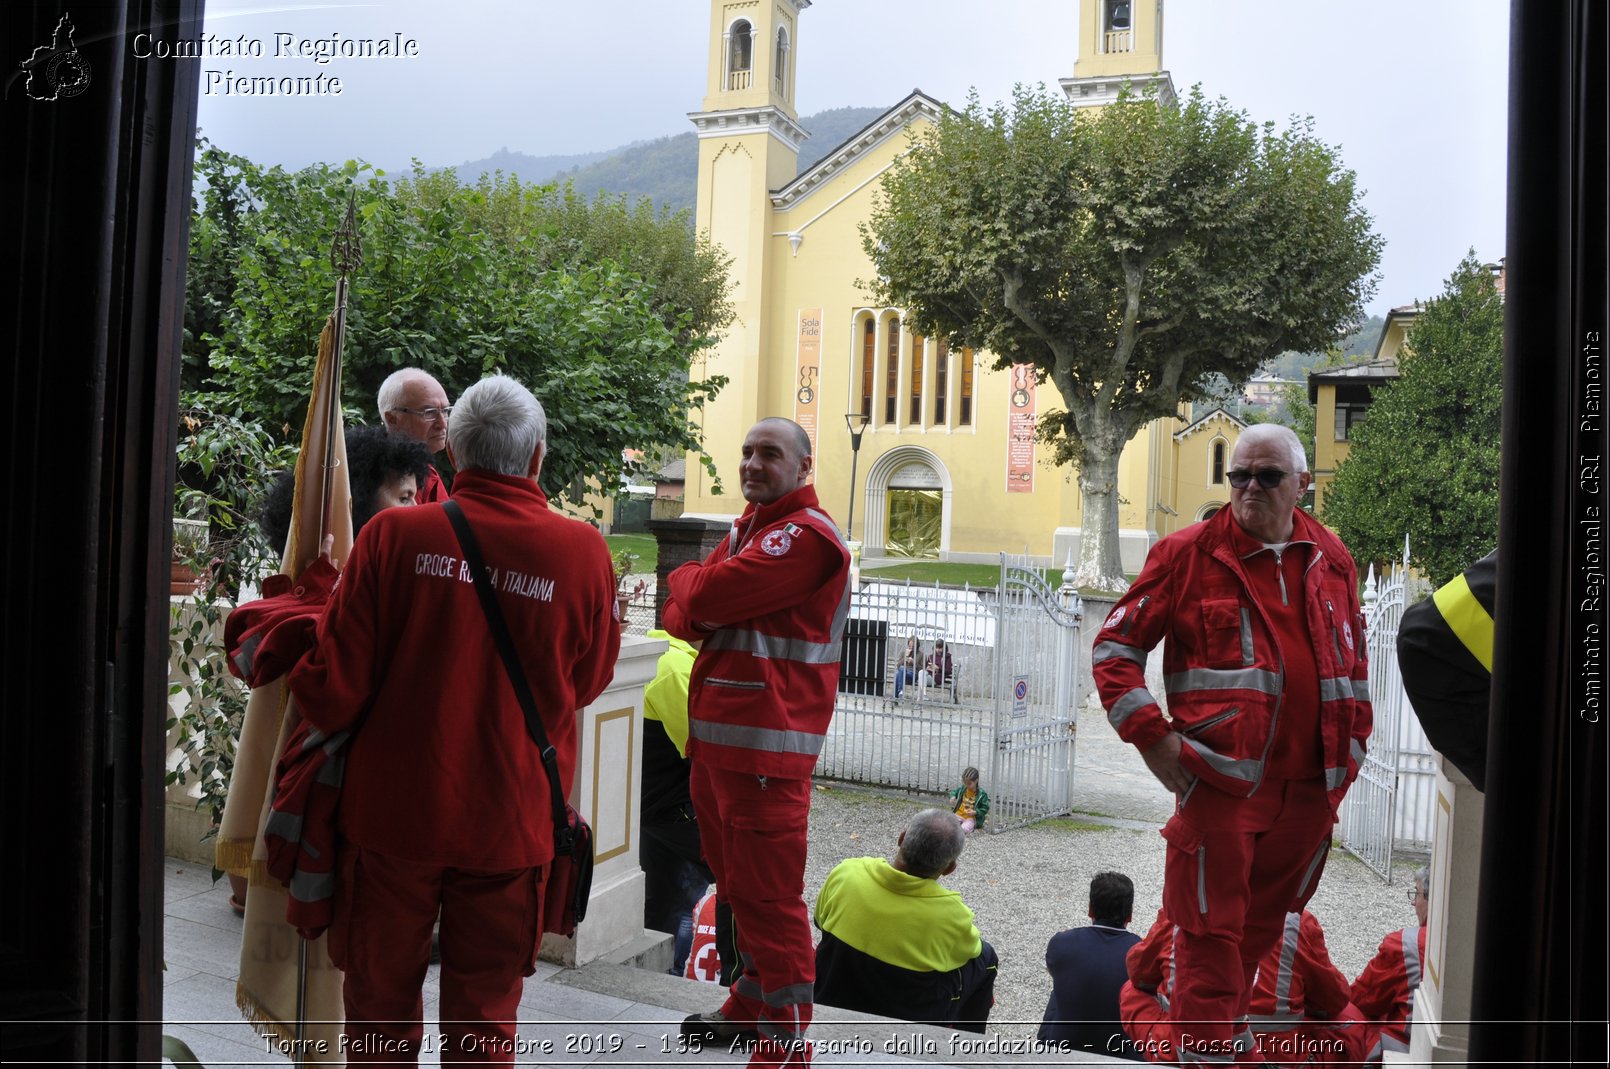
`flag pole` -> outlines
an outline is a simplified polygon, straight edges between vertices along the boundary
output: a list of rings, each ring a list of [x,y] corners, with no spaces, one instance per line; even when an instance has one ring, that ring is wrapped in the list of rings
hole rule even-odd
[[[343,221],[335,234],[331,249],[331,263],[337,274],[336,300],[333,314],[335,325],[331,379],[333,386],[333,401],[327,414],[327,429],[323,461],[325,475],[319,527],[321,550],[324,536],[329,533],[329,517],[333,493],[333,480],[330,474],[334,465],[333,454],[335,438],[341,423],[341,381],[348,300],[349,276],[363,263],[361,243],[356,221],[355,189],[351,192]]]
[[[328,407],[322,469],[324,474],[319,527],[319,549],[323,550],[325,536],[330,533],[330,516],[334,492],[335,442],[342,426],[341,381],[350,275],[362,264],[361,240],[356,221],[355,193],[353,189],[341,224],[335,233],[331,248],[331,263],[337,275],[335,306],[332,314],[335,324],[329,380],[331,402]],[[306,1050],[307,938],[298,939],[298,972],[297,981],[295,1066],[305,1065]]]

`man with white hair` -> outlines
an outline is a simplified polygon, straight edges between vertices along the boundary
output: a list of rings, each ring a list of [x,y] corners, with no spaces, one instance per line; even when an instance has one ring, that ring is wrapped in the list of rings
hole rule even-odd
[[[539,903],[554,851],[550,792],[542,760],[492,636],[461,546],[443,506],[381,511],[360,532],[319,629],[316,645],[291,673],[290,684],[304,718],[324,734],[351,731],[337,823],[341,839],[328,948],[333,962],[345,970],[346,1060],[413,1063],[422,1046],[421,987],[426,975],[433,924],[440,913],[442,1060],[466,1058],[511,1064],[522,978],[532,972],[541,932]],[[525,386],[499,374],[470,387],[457,404],[446,446],[458,472],[452,497],[473,530],[559,768],[561,793],[568,795],[576,764],[576,710],[595,700],[612,677],[621,638],[610,555],[595,528],[552,512],[537,480],[547,451],[545,412]]]
[[[1176,982],[1170,1010],[1180,1064],[1225,1064],[1258,1058],[1247,1019],[1252,977],[1260,960],[1280,938],[1286,913],[1302,911],[1323,871],[1336,810],[1359,769],[1372,721],[1356,568],[1348,551],[1334,535],[1297,506],[1311,480],[1300,443],[1290,428],[1261,423],[1243,430],[1231,456],[1231,507],[1154,545],[1141,573],[1098,631],[1092,659],[1095,679],[1111,724],[1140,754],[1159,782],[1177,796],[1176,813],[1162,830],[1167,846],[1162,906],[1174,925]],[[1163,639],[1167,714],[1145,683],[1147,653]]]
[[[447,446],[449,416],[451,411],[444,389],[435,378],[423,370],[409,367],[397,370],[386,378],[378,391],[377,406],[387,433],[423,443],[434,456]],[[417,489],[416,504],[427,504],[446,499],[448,492],[438,471],[431,465],[425,482]]]

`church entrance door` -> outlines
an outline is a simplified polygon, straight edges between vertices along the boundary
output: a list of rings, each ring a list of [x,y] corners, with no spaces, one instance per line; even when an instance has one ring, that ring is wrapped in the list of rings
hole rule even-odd
[[[925,489],[891,489],[888,494],[888,528],[885,542],[888,555],[915,558],[937,559],[941,542],[942,522],[941,491]]]

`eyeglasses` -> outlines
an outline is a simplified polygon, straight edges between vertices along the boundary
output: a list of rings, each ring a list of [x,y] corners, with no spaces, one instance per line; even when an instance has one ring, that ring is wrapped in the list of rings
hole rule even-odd
[[[1275,469],[1266,469],[1255,472],[1244,470],[1232,470],[1227,473],[1227,477],[1232,487],[1236,489],[1246,489],[1254,478],[1261,487],[1267,490],[1273,489],[1292,473]]]
[[[1407,900],[1411,905],[1415,903],[1420,896],[1420,892],[1418,887],[1411,887],[1407,892]]]
[[[451,406],[429,407],[416,409],[405,407],[396,407],[390,411],[401,412],[416,415],[428,422],[435,422],[438,418],[445,423],[448,419],[451,411]]]

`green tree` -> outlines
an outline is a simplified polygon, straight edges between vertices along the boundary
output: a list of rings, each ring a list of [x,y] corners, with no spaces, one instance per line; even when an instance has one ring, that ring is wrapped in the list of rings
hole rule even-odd
[[[1029,362],[1058,389],[1065,409],[1044,414],[1040,431],[1060,462],[1077,464],[1085,532],[1078,567],[1080,584],[1116,591],[1126,587],[1118,555],[1117,470],[1121,448],[1145,424],[1204,394],[1216,375],[1235,383],[1282,350],[1323,348],[1357,320],[1360,305],[1372,292],[1381,243],[1360,207],[1353,176],[1303,119],[1282,132],[1194,93],[1177,109],[1129,96],[1106,108],[1079,110],[1057,95],[1019,88],[1010,104],[983,109],[974,95],[964,112],[947,114],[892,170],[862,237],[881,278],[870,285],[880,298],[908,309],[918,330],[995,354],[997,367]]]
[[[587,202],[565,190],[486,175],[473,186],[460,185],[452,172],[415,172],[396,184],[358,162],[293,171],[263,167],[205,144],[198,156],[185,378],[216,410],[234,413],[288,441],[301,426],[319,330],[331,306],[336,281],[327,250],[351,193],[358,201],[364,261],[351,282],[343,380],[344,404],[371,421],[378,384],[398,366],[419,366],[436,375],[451,398],[492,370],[503,370],[529,385],[550,411],[555,444],[542,476],[545,489],[580,503],[589,486],[612,487],[629,468],[623,450],[699,452],[701,440],[689,414],[717,391],[723,380],[689,381],[690,362],[731,319],[725,255],[694,234],[686,216],[603,198]]]
[[[1427,303],[1406,336],[1400,377],[1377,389],[1365,420],[1353,432],[1349,454],[1326,491],[1323,521],[1336,528],[1359,561],[1397,557],[1407,534],[1414,564],[1439,586],[1492,549],[1497,540],[1503,361],[1503,303],[1491,271],[1471,251],[1448,279],[1442,296]]]

